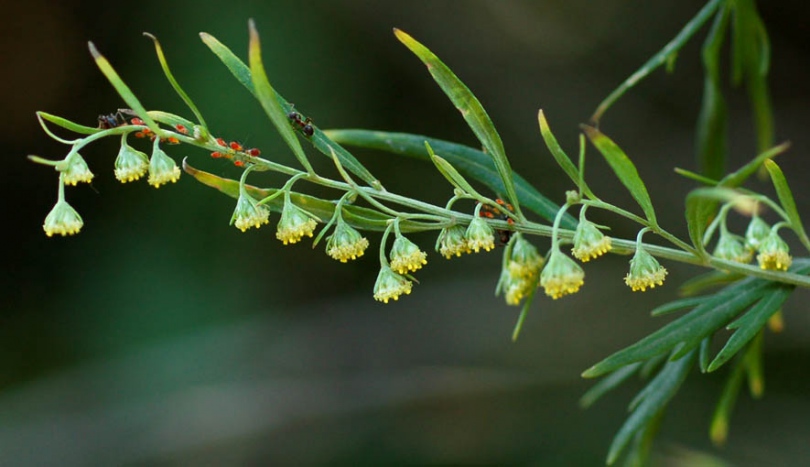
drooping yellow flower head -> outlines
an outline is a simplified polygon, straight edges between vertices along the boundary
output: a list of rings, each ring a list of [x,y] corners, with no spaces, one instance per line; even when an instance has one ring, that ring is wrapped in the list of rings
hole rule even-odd
[[[786,242],[780,237],[775,229],[771,229],[767,237],[763,240],[759,246],[759,253],[757,260],[761,268],[770,270],[785,271],[789,268],[792,263],[792,258],[789,254],[789,248]]]
[[[90,171],[86,162],[79,153],[73,153],[66,159],[67,166],[63,172],[63,180],[66,185],[74,186],[80,183],[90,183],[95,175]]]
[[[328,239],[326,247],[327,254],[331,257],[344,263],[362,256],[369,245],[368,240],[364,237],[355,229],[349,225],[340,217],[333,233]]]
[[[465,236],[465,227],[458,225],[453,225],[442,229],[437,240],[436,248],[445,258],[449,259],[455,256],[459,257],[463,253],[468,253],[471,251]]]
[[[544,260],[535,247],[519,233],[516,233],[512,241],[511,251],[506,263],[510,274],[516,277],[531,279],[536,279],[537,275],[543,266]]]
[[[243,232],[252,227],[259,228],[261,225],[269,223],[269,217],[270,211],[266,206],[257,204],[259,203],[242,189],[230,222]]]
[[[386,303],[390,300],[398,300],[399,296],[405,294],[410,294],[412,289],[412,282],[403,276],[394,272],[390,267],[383,265],[379,273],[374,288],[374,299]]]
[[[544,289],[546,294],[554,299],[557,299],[566,295],[576,293],[584,283],[584,272],[578,264],[555,247],[553,247],[550,257],[540,276],[540,284]]]
[[[299,242],[305,236],[312,237],[317,224],[316,220],[292,203],[289,199],[285,199],[285,203],[282,210],[281,218],[277,226],[276,237],[279,240],[285,245]]]
[[[494,248],[494,230],[483,218],[475,217],[472,220],[466,230],[465,237],[469,249],[477,253],[482,249],[489,251]]]
[[[146,154],[133,148],[126,143],[126,135],[124,135],[119,152],[114,164],[115,168],[114,172],[115,176],[120,182],[125,183],[137,180],[144,176],[149,169],[149,159]]]
[[[148,173],[149,171],[148,183],[158,189],[162,185],[170,182],[175,183],[180,177],[180,170],[173,159],[166,154],[158,145],[159,138],[155,138],[152,155],[149,164]]]
[[[745,237],[745,246],[752,251],[756,251],[759,249],[760,245],[768,236],[771,230],[770,226],[758,216],[754,214],[746,230]]]
[[[625,283],[634,291],[644,291],[648,288],[652,288],[662,285],[667,274],[667,270],[659,264],[659,262],[642,247],[638,245],[635,253],[630,262],[630,271],[625,277]]]
[[[574,246],[572,250],[573,256],[584,262],[597,258],[611,250],[611,238],[603,234],[593,223],[588,221],[583,216],[577,226],[574,237]]]
[[[718,242],[713,253],[715,257],[726,260],[746,264],[750,262],[753,256],[753,251],[745,247],[742,241],[741,241],[735,236],[727,232],[721,232]]]
[[[409,272],[414,272],[422,268],[427,262],[426,257],[426,253],[415,244],[403,236],[398,236],[395,240],[390,253],[390,268],[400,274],[405,274]]]
[[[43,228],[48,238],[55,234],[64,236],[76,234],[80,231],[83,225],[83,220],[76,210],[70,206],[65,200],[59,200],[46,217]]]

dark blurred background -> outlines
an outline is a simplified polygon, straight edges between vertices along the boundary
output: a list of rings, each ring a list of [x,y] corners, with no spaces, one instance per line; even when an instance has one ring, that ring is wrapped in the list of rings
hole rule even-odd
[[[603,0],[375,2],[354,0],[222,2],[218,1],[65,3],[31,0],[4,6],[0,111],[6,168],[1,174],[6,226],[0,286],[0,465],[197,465],[482,463],[548,465],[600,465],[639,382],[631,383],[584,412],[576,400],[593,383],[579,378],[583,369],[665,323],[647,316],[650,308],[677,296],[677,285],[700,271],[672,263],[666,287],[635,295],[622,282],[628,259],[616,256],[586,264],[586,285],[579,294],[557,301],[537,299],[517,344],[509,340],[518,312],[493,295],[500,264],[499,253],[482,254],[447,261],[432,253],[412,294],[386,306],[372,300],[372,289],[377,272],[376,234],[367,256],[343,265],[304,245],[284,247],[274,238],[274,224],[244,234],[227,225],[235,202],[185,176],[178,183],[155,190],[142,182],[120,185],[111,174],[118,141],[101,141],[82,152],[96,176],[92,184],[68,189],[68,201],[84,216],[85,228],[76,237],[47,239],[40,226],[56,199],[57,175],[24,159],[29,153],[58,160],[67,150],[41,132],[33,112],[42,110],[93,126],[97,116],[124,106],[90,59],[85,42],[92,40],[148,107],[189,115],[162,75],[145,30],[159,37],[175,74],[218,134],[261,148],[268,158],[295,164],[258,105],[198,39],[205,30],[246,58],[248,18],[254,18],[261,34],[265,65],[275,88],[323,128],[361,128],[413,132],[475,145],[475,138],[418,61],[392,35],[393,26],[405,30],[436,52],[479,97],[501,133],[514,169],[559,203],[570,186],[542,144],[535,115],[542,107],[562,145],[574,154],[578,129],[605,95],[672,38],[704,3]],[[691,377],[672,405],[656,447],[655,465],[805,465],[810,455],[810,320],[806,291],[797,291],[785,309],[786,331],[766,338],[767,397],[757,402],[741,395],[726,449],[714,449],[707,440],[708,421],[727,373]],[[694,170],[694,128],[702,86],[699,48],[706,28],[680,54],[673,75],[658,71],[609,110],[600,126],[634,158],[667,228],[684,237],[683,197],[695,184],[673,174],[673,166]],[[794,188],[800,212],[809,213],[807,174],[810,80],[807,2],[759,2],[773,45],[771,80],[779,141],[792,140],[792,150],[778,159]],[[451,191],[427,164],[359,150],[356,154],[391,189],[442,203]],[[734,89],[730,98],[732,168],[756,155],[745,93]],[[633,203],[592,149],[587,171],[592,189],[607,199],[632,208]],[[169,147],[167,152],[225,176],[238,177],[239,170],[190,147]],[[606,215],[596,219],[614,225],[613,236],[634,237],[634,227]],[[423,234],[413,238],[431,252],[435,237]],[[750,188],[770,193],[769,183],[753,180]],[[318,166],[327,170],[328,162],[308,148]]]

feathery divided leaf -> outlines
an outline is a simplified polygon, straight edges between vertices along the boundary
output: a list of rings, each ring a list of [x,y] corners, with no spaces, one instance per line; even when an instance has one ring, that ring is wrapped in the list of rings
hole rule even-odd
[[[515,191],[511,168],[505,153],[503,143],[490,118],[479,101],[462,81],[434,54],[426,47],[404,32],[395,28],[394,32],[398,40],[411,50],[427,67],[433,78],[460,112],[482,144],[493,161],[504,186],[505,194],[514,208],[517,215],[522,218],[518,197]]]
[[[707,368],[708,373],[714,371],[725,363],[762,330],[770,316],[777,312],[793,291],[793,287],[787,286],[781,286],[766,294],[742,316],[728,325],[727,329],[736,330]]]
[[[701,340],[726,324],[744,309],[766,294],[779,286],[760,279],[746,279],[734,285],[725,288],[696,307],[691,311],[628,347],[613,354],[585,371],[582,376],[587,378],[599,376],[615,370],[631,363],[641,361],[674,350],[673,358],[678,358],[698,346]]]
[[[633,402],[633,413],[629,416],[612,441],[607,458],[607,464],[612,466],[627,445],[635,435],[649,426],[661,412],[676,393],[685,379],[694,360],[695,352],[693,351],[676,360],[669,361],[640,393]]]

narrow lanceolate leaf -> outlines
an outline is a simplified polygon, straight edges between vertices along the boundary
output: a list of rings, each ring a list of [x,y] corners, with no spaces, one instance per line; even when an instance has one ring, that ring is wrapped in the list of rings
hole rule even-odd
[[[608,357],[584,372],[583,377],[595,377],[615,370],[629,364],[647,359],[675,349],[674,358],[681,356],[698,346],[701,340],[726,324],[744,309],[760,298],[767,292],[778,286],[759,279],[748,279],[722,290],[686,314],[630,346]]]
[[[342,166],[376,189],[382,189],[380,182],[350,153],[324,135],[325,134],[313,125],[314,133],[309,139],[315,148],[323,154],[331,158],[332,151],[336,154]],[[200,33],[200,37],[209,48],[222,62],[239,82],[253,95],[258,98],[257,92],[253,83],[252,73],[246,64],[240,59],[227,47],[212,36],[206,33]],[[276,97],[285,115],[292,110],[292,105],[277,92]]]
[[[202,31],[200,34],[201,39],[209,48],[222,62],[239,82],[255,96],[256,95],[250,70],[244,62],[240,59],[226,46],[220,42],[213,36]]]
[[[468,179],[478,181],[496,193],[504,193],[504,187],[491,158],[480,150],[459,144],[420,135],[362,130],[330,130],[323,131],[327,136],[338,143],[353,146],[374,149],[424,160],[429,160],[429,155],[424,145],[426,141],[439,154]],[[515,190],[523,206],[550,222],[554,220],[560,206],[546,198],[518,174],[514,174]],[[574,229],[578,223],[573,216],[566,214],[561,221],[561,228]]]
[[[145,32],[144,35],[152,40],[154,44],[158,58],[165,75],[175,91],[194,114],[197,120],[202,127],[207,127],[203,117],[192,100],[190,98],[175,79],[169,67],[160,43],[154,35]]]
[[[674,312],[683,310],[688,308],[692,308],[700,304],[706,300],[706,297],[690,297],[688,298],[680,299],[657,307],[650,312],[651,316],[660,316]]]
[[[612,390],[620,385],[634,374],[642,364],[639,362],[621,368],[603,378],[591,388],[580,398],[579,403],[580,407],[585,408],[589,407],[606,393]]]
[[[343,205],[343,211],[344,219],[356,228],[375,231],[383,231],[387,228],[392,217],[372,209],[351,205]],[[183,168],[186,172],[200,182],[221,192],[235,199],[239,198],[239,181],[221,177],[193,167],[184,159]],[[302,194],[292,193],[292,200],[295,204],[322,219],[329,219],[334,211],[335,203],[333,202]],[[431,230],[435,230],[435,225],[404,219],[400,221],[400,229],[404,232],[415,232]],[[247,192],[256,199],[264,199],[276,193],[277,189],[267,189],[246,185]],[[283,205],[283,197],[279,196],[266,203],[267,207],[276,212],[281,212]]]
[[[579,185],[581,177],[579,171],[572,161],[559,144],[551,131],[547,121],[542,110],[538,111],[538,118],[541,134],[548,148],[555,160],[568,177],[573,181],[575,185]],[[581,186],[582,192],[594,200],[595,196],[583,180]]]
[[[432,161],[440,173],[456,188],[467,194],[472,196],[481,202],[484,202],[484,197],[478,193],[448,161],[434,153],[428,142],[425,142],[425,146],[429,154]]]
[[[737,329],[732,335],[708,367],[708,371],[712,372],[724,364],[755,336],[765,325],[768,319],[778,310],[791,294],[793,287],[781,286],[764,296],[742,316],[727,326],[728,329]]]
[[[125,102],[144,122],[152,131],[159,135],[161,134],[161,130],[157,124],[148,114],[146,110],[127,85],[123,81],[105,57],[100,54],[92,42],[88,42],[88,46],[91,54],[100,70],[110,82]]]
[[[768,160],[786,151],[790,146],[790,142],[786,142],[773,147],[762,152],[752,160],[736,171],[728,175],[721,180],[719,184],[721,186],[733,188],[740,186],[761,167],[765,160]]]
[[[642,392],[644,396],[636,401],[636,407],[621,428],[612,441],[607,458],[607,464],[612,466],[627,445],[636,434],[647,427],[664,408],[676,393],[685,379],[694,360],[695,352],[691,352],[677,360],[668,362]]]
[[[725,4],[717,14],[713,25],[703,46],[702,55],[704,70],[704,88],[703,97],[697,130],[697,150],[702,174],[708,177],[718,179],[725,173],[725,164],[727,148],[727,112],[725,100],[722,93],[722,83],[720,55],[728,23],[729,9]]]
[[[596,126],[606,110],[627,91],[663,64],[671,63],[673,55],[677,53],[688,41],[712,16],[718,7],[726,2],[726,0],[710,0],[683,28],[669,43],[646,62],[607,97],[598,106],[590,120]]]
[[[582,125],[582,129],[593,145],[599,150],[625,187],[628,189],[633,197],[640,206],[651,225],[657,226],[657,222],[653,206],[645,185],[639,175],[636,167],[620,147],[608,137],[595,128],[586,125]]]
[[[732,201],[740,195],[732,190],[727,188],[717,187],[710,188],[699,188],[691,191],[686,198],[686,212],[685,212],[689,234],[694,247],[699,251],[706,254],[704,242],[704,235],[709,224],[716,214],[720,203]]]
[[[794,197],[781,168],[772,160],[767,160],[763,163],[769,173],[781,204],[790,221],[791,227],[795,232],[806,248],[810,251],[810,241],[801,221]]]
[[[257,98],[277,130],[303,167],[311,174],[313,170],[306,156],[295,132],[290,125],[289,119],[279,103],[276,92],[272,87],[267,77],[262,60],[259,35],[252,19],[249,23],[250,40],[249,45],[249,59],[251,75]]]
[[[744,362],[740,359],[736,363],[726,382],[719,399],[711,420],[709,432],[711,441],[717,446],[723,445],[727,439],[730,416],[732,412],[741,388],[745,371]]]
[[[70,131],[81,134],[87,134],[87,135],[96,133],[103,130],[96,127],[90,127],[75,123],[67,119],[47,113],[42,111],[38,111],[37,114],[41,118]]]
[[[520,210],[519,201],[515,191],[511,168],[505,153],[503,143],[490,118],[479,101],[461,80],[434,54],[430,50],[406,33],[398,29],[394,29],[395,36],[424,63],[435,80],[460,112],[482,144],[488,154],[493,160],[504,185],[505,193],[519,217],[523,217]]]

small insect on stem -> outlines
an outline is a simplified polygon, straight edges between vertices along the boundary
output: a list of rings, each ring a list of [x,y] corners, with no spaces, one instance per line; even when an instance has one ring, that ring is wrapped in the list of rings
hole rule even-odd
[[[105,115],[98,115],[98,128],[104,130],[126,125],[127,121],[123,114],[120,108],[117,112]]]
[[[293,110],[291,110],[287,115],[291,122],[299,127],[304,135],[308,137],[313,136],[314,132],[314,128],[311,123],[313,121],[308,116],[305,120],[301,114]]]
[[[501,209],[486,205],[482,206],[479,215],[486,218],[506,221],[510,225],[514,224],[514,221],[502,211],[507,210],[510,212],[514,212],[512,205],[499,198],[494,201],[503,208]],[[496,229],[497,234],[499,235],[499,239],[502,245],[506,245],[509,241],[514,233],[512,230],[506,230]]]

